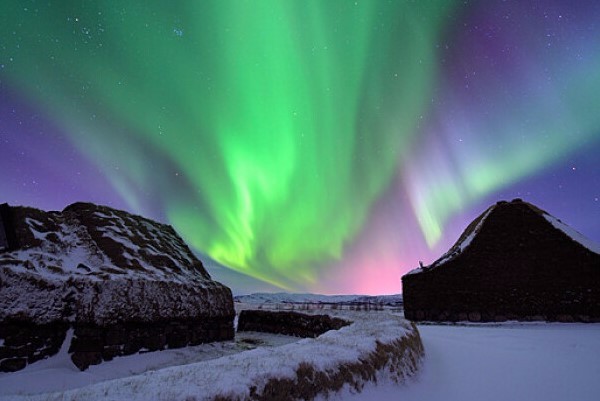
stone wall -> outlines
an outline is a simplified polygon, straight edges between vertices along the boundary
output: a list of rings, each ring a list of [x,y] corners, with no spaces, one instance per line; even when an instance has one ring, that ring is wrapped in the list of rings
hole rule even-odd
[[[333,317],[326,315],[311,315],[294,312],[278,312],[259,310],[241,310],[238,322],[238,331],[250,331],[265,332],[295,336],[304,338],[309,337],[314,338],[330,330],[337,330],[351,323],[342,319]]]
[[[16,239],[13,225],[11,215],[11,210],[8,204],[4,203],[5,204],[0,204],[0,251],[4,251],[14,249],[17,247]]]
[[[295,371],[294,378],[270,378],[259,391],[256,387],[251,387],[249,396],[239,399],[245,399],[255,401],[269,401],[273,400],[286,401],[328,399],[331,394],[347,388],[356,393],[361,392],[366,382],[373,382],[377,383],[382,371],[389,370],[393,382],[404,383],[407,378],[413,376],[418,370],[425,351],[417,329],[413,325],[413,332],[402,337],[388,342],[378,342],[374,351],[360,356],[355,362],[341,364],[330,369],[324,369],[309,363],[301,363]],[[233,398],[228,396],[213,397],[213,401],[229,401]]]
[[[23,369],[27,365],[53,355],[59,351],[64,340],[69,325],[61,323],[56,323],[41,325],[37,325],[21,322],[1,322],[0,327],[0,372],[12,372]]]
[[[68,352],[72,354],[72,362],[83,371],[92,365],[111,360],[115,357],[134,354],[140,352],[158,351],[168,348],[178,348],[196,345],[209,342],[231,340],[235,334],[230,318],[212,319],[206,321],[186,320],[146,323],[127,323],[105,327],[89,325],[77,326]]]
[[[82,371],[92,365],[111,360],[115,357],[134,354],[140,352],[154,351],[196,345],[208,342],[231,340],[234,336],[234,329],[230,318],[204,320],[184,320],[146,323],[127,323],[103,327],[92,325],[81,325],[75,324],[73,337],[68,347],[68,351],[74,364]],[[11,372],[23,369],[27,365],[54,355],[59,351],[65,340],[69,340],[66,335],[69,325],[65,323],[56,323],[41,325],[19,322],[3,322],[0,326],[0,372]]]
[[[591,272],[585,279],[576,275],[569,276],[557,268],[546,272],[541,271],[533,272],[526,268],[522,271],[503,275],[487,272],[483,269],[462,269],[458,267],[448,269],[444,266],[438,270],[405,277],[403,284],[405,300],[404,314],[407,319],[418,321],[448,321],[499,322],[509,320],[534,321],[585,322],[600,322],[600,265],[597,273]]]
[[[4,222],[1,211],[0,213],[0,251],[4,251],[8,249],[9,247],[8,241],[6,236],[6,232]],[[3,205],[0,205],[1,209]]]

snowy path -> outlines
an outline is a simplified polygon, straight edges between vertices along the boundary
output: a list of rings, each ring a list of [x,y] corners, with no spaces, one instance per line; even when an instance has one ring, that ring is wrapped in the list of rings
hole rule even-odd
[[[367,388],[359,395],[346,394],[332,398],[356,401],[372,400],[383,401],[482,401],[529,401],[533,400],[556,401],[600,401],[600,324],[526,324],[522,325],[504,325],[499,327],[419,326],[426,351],[426,358],[421,371],[416,379],[404,386],[389,384]]]

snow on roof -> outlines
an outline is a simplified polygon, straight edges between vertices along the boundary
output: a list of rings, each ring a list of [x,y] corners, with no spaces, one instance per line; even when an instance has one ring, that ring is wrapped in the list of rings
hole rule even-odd
[[[211,279],[201,268],[201,262],[196,259],[187,246],[177,235],[171,227],[142,217],[100,206],[82,203],[83,207],[68,206],[62,213],[45,214],[41,220],[31,217],[29,209],[39,213],[45,213],[29,208],[19,208],[25,216],[23,223],[24,229],[29,231],[34,239],[40,245],[26,247],[2,254],[0,265],[17,273],[36,273],[49,280],[65,280],[71,277],[81,277],[93,281],[142,278],[148,280],[178,282],[183,283],[193,281],[200,284]],[[88,220],[88,227],[79,220],[82,215]],[[119,260],[115,260],[114,253],[121,249]],[[108,241],[108,245],[98,245],[98,240]]]
[[[416,268],[412,270],[411,270],[407,273],[405,274],[408,275],[409,275],[421,273],[424,271],[423,268]]]
[[[587,249],[595,253],[600,254],[600,245],[590,240],[566,224],[534,205],[523,201],[520,199],[516,199],[511,202],[501,201],[489,208],[480,216],[469,225],[462,234],[457,243],[452,246],[449,251],[429,266],[422,267],[411,270],[406,275],[418,274],[440,266],[460,255],[471,243],[480,230],[490,213],[499,205],[514,204],[525,205],[542,217],[574,241],[580,244]]]
[[[445,263],[453,259],[463,252],[471,243],[475,237],[479,232],[483,224],[486,220],[490,213],[494,210],[495,206],[492,206],[479,218],[474,228],[470,229],[468,227],[455,245],[445,254],[441,258],[436,261],[432,267],[436,267]]]
[[[592,241],[577,231],[572,228],[553,216],[543,212],[543,217],[555,227],[561,231],[569,237],[574,241],[580,244],[587,249],[595,253],[600,254],[600,245]]]
[[[155,319],[186,319],[192,317],[201,318],[222,314],[229,315],[233,313],[230,291],[225,286],[212,280],[199,261],[172,227],[121,211],[91,204],[73,204],[61,212],[45,212],[32,208],[16,207],[12,210],[15,216],[15,230],[20,237],[20,249],[0,253],[0,305],[0,320],[16,317],[40,324],[58,321],[83,319],[96,324],[111,324],[119,320],[151,321]]]
[[[435,268],[444,264],[460,255],[471,243],[480,230],[483,224],[489,215],[494,209],[496,205],[490,207],[481,215],[469,225],[461,235],[456,243],[444,254],[437,260],[429,266],[421,267],[412,270],[407,273],[407,275],[417,274]]]

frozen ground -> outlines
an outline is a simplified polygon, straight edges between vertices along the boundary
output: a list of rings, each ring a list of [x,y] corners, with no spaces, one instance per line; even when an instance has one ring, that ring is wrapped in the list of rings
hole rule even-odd
[[[556,401],[600,401],[600,324],[535,324],[505,324],[498,326],[419,326],[426,353],[424,364],[416,379],[403,386],[388,384],[367,387],[361,394],[345,393],[329,399],[337,400],[358,401],[374,400],[381,401],[529,401],[533,400]]]
[[[28,366],[23,370],[13,373],[0,373],[0,400],[9,400],[19,394],[35,394],[74,389],[109,380],[131,376],[168,367],[185,365],[218,358],[259,347],[271,348],[299,341],[296,337],[267,333],[245,332],[237,335],[235,341],[221,342],[184,348],[145,353],[116,358],[112,361],[90,366],[86,371],[82,372],[70,361],[65,344],[57,356],[44,360]]]
[[[332,396],[330,400],[357,401],[373,400],[380,401],[522,401],[538,400],[551,401],[596,401],[600,399],[600,324],[523,323],[457,326],[420,325],[419,329],[425,346],[426,356],[420,372],[405,385],[397,385],[387,382],[367,386],[361,394],[353,394],[348,391]],[[203,359],[211,359],[237,352],[244,347],[252,348],[254,340],[267,342],[264,351],[252,351],[260,361],[276,355],[274,346],[281,346],[289,351],[282,354],[291,359],[291,352],[298,352],[298,342],[305,343],[314,340],[300,340],[283,336],[244,333],[237,342],[233,342],[119,358],[113,362],[91,367],[87,372],[79,372],[69,362],[65,355],[41,362],[15,374],[0,374],[0,400],[25,399],[29,397],[13,397],[17,393],[36,393],[82,386],[117,377],[127,377],[145,370],[158,370],[143,380],[143,375],[126,379],[129,386],[138,385],[136,392],[149,394],[145,386],[165,388],[160,383],[180,384],[182,388],[168,390],[169,394],[195,394],[200,388],[194,378],[200,377],[199,366],[193,363]],[[74,400],[102,400],[106,392],[112,393],[109,382],[91,387]],[[190,364],[183,371],[191,380],[171,380],[168,372],[179,372],[175,366],[160,373],[162,367]],[[286,361],[278,360],[279,369],[269,364],[270,370],[287,371]],[[214,359],[213,373],[217,374],[223,367]],[[343,338],[331,333],[328,340],[342,342]],[[370,318],[387,316],[385,312],[367,314]],[[52,400],[62,399],[61,395],[55,394]],[[349,350],[348,344],[337,344]],[[254,363],[255,357],[243,363]],[[135,392],[125,394],[132,398]],[[166,393],[159,399],[166,399]],[[219,374],[212,378],[217,381]]]

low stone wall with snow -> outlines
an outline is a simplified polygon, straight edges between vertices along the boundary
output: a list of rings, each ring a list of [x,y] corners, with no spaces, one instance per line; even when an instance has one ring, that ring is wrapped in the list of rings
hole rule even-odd
[[[254,331],[288,335],[305,338],[309,337],[314,338],[330,330],[337,330],[351,323],[339,318],[331,317],[328,315],[316,315],[287,311],[245,310],[241,310],[238,321],[238,331]]]
[[[107,326],[98,326],[86,324],[53,323],[41,325],[22,322],[3,322],[0,326],[0,372],[12,372],[20,370],[30,364],[54,355],[58,352],[65,340],[71,342],[67,344],[69,353],[73,362],[79,369],[84,370],[93,365],[112,360],[114,357],[134,354],[140,352],[156,351],[168,348],[178,348],[216,341],[223,341],[233,339],[234,331],[230,318],[215,318],[207,321],[197,320],[176,320],[146,323],[124,323]],[[66,334],[69,327],[74,327],[74,334],[72,340],[68,339]]]
[[[129,355],[141,352],[157,351],[169,348],[178,348],[216,341],[223,341],[232,339],[234,334],[230,318],[220,318],[207,321],[187,320],[174,320],[162,322],[142,323],[125,323],[102,327],[90,325],[82,325],[76,326],[73,339],[69,348],[73,362],[79,369],[84,370],[92,365],[111,360],[115,357]]]
[[[416,326],[400,317],[387,312],[371,313],[332,311],[331,316],[353,323],[338,330],[331,330],[315,338],[307,338],[279,347],[265,347],[206,361],[152,371],[136,376],[114,380],[60,393],[26,396],[29,401],[59,399],[65,401],[102,399],[140,401],[152,400],[190,401],[295,400],[299,399],[310,400],[347,388],[359,391],[369,382],[401,382],[418,371],[424,353],[423,346]]]
[[[267,380],[261,388],[251,385],[249,394],[237,396],[233,394],[220,395],[212,399],[216,401],[237,400],[257,400],[261,401],[282,400],[312,400],[316,397],[339,391],[348,386],[359,393],[367,382],[376,382],[380,379],[390,379],[396,382],[402,382],[417,371],[423,352],[423,347],[418,333],[415,328],[413,333],[386,343],[376,342],[375,347],[372,351],[363,353],[357,360],[342,362],[337,366],[329,369],[322,369],[318,364],[307,362],[300,362],[291,377],[273,377]]]

